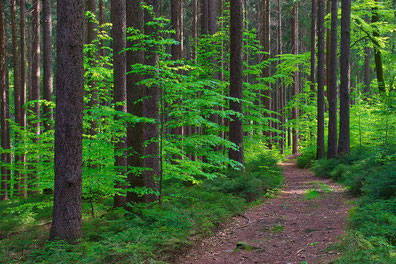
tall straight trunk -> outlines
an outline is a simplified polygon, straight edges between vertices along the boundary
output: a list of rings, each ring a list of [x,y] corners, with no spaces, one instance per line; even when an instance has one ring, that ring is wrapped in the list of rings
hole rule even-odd
[[[378,88],[380,92],[385,92],[385,82],[383,68],[382,57],[382,53],[377,40],[376,40],[375,40],[374,47],[374,55],[376,74],[377,78]],[[378,7],[377,4],[378,0],[374,0],[375,5],[372,9],[371,23],[378,23],[379,21]],[[373,32],[373,36],[375,39],[380,36],[379,32],[377,28],[377,24],[376,26],[375,24]]]
[[[13,56],[14,78],[14,90],[15,118],[15,122],[18,123],[20,118],[21,107],[20,102],[20,89],[21,91],[20,83],[21,79],[20,78],[20,67],[19,63],[20,63],[18,50],[17,35],[17,28],[16,5],[16,0],[11,0],[11,16],[12,36]]]
[[[327,159],[335,158],[337,154],[337,30],[338,8],[338,0],[332,0],[331,13],[331,32],[330,71],[330,76],[328,91],[329,112],[328,133],[328,146]]]
[[[264,51],[263,57],[263,61],[267,61],[270,57],[270,0],[262,0],[262,30],[263,32],[262,37],[263,53]],[[263,95],[263,102],[265,110],[271,110],[271,100],[270,95],[271,95],[270,91],[271,87],[269,82],[265,83],[268,87],[264,90]],[[265,129],[264,134],[265,138],[266,136],[267,144],[268,148],[272,148],[271,132],[270,131],[271,122],[269,120]],[[263,68],[263,77],[266,78],[270,77],[270,65]],[[265,113],[265,118],[269,118],[271,114]]]
[[[281,154],[284,154],[285,142],[285,130],[283,126],[284,126],[285,122],[285,113],[283,107],[284,109],[285,103],[285,89],[284,85],[281,80],[279,84],[280,94],[279,92],[280,100],[279,99],[280,106],[279,104],[280,112],[280,119],[281,131],[280,148]],[[277,10],[278,14],[277,29],[278,33],[277,35],[278,41],[277,39],[278,49],[278,55],[282,55],[282,20],[281,5],[281,1],[277,0]],[[279,61],[280,65],[281,61]]]
[[[159,136],[159,87],[153,86],[144,88],[144,97],[146,98],[143,103],[143,116],[155,120],[155,123],[145,124],[143,128],[144,141],[151,141],[145,146],[144,153],[145,156],[144,161],[144,167],[150,169],[143,172],[145,177],[145,184],[146,188],[156,191],[158,190],[158,185],[156,182],[160,174],[159,167],[159,144],[158,140]],[[151,48],[145,51],[145,65],[156,66],[159,58],[157,53],[155,52],[155,48]],[[147,11],[144,11],[144,20],[145,24],[144,26],[145,34],[150,35],[155,33],[155,28],[148,24],[154,19]],[[153,16],[157,15],[159,10],[158,0],[146,0],[146,4],[153,6]],[[157,196],[153,194],[146,195],[146,202],[152,202],[157,200]],[[152,78],[152,75],[147,75],[146,78]]]
[[[310,61],[311,65],[310,74],[311,88],[311,92],[314,93],[315,91],[315,75],[316,55],[316,38],[317,8],[317,0],[312,0],[311,3],[312,7],[311,16],[311,45],[310,49],[311,53],[311,59]]]
[[[325,27],[326,43],[326,48],[325,46],[326,54],[325,52],[326,67],[325,71],[326,77],[325,76],[326,92],[326,97],[328,94],[328,89],[330,85],[330,72],[331,64],[330,66],[331,48],[331,28],[327,27]],[[329,14],[331,11],[331,1],[333,0],[327,0],[326,3],[326,8],[325,15]]]
[[[55,158],[54,163],[55,172],[54,201],[52,223],[50,234],[50,240],[58,239],[73,242],[82,237],[82,149],[83,115],[84,79],[83,58],[83,30],[84,12],[83,1],[79,0],[63,0],[57,2],[57,53],[56,60],[57,64],[56,75],[56,101],[55,146]]]
[[[6,63],[5,41],[4,18],[4,14],[3,1],[0,1],[0,78],[1,108],[0,124],[1,126],[1,148],[8,151],[7,136],[8,138],[7,131],[8,123],[6,120],[7,116],[6,93]],[[8,200],[8,169],[3,165],[1,167],[0,200]],[[5,164],[8,162],[8,154],[1,152],[1,160],[2,164]]]
[[[126,86],[126,58],[124,50],[126,46],[125,34],[126,30],[126,19],[125,0],[111,0],[111,20],[113,27],[112,26],[113,48],[113,61],[114,91],[114,96],[115,110],[121,112],[126,113],[127,111],[126,101],[127,97]],[[127,155],[124,154],[127,146],[125,138],[120,138],[115,147],[115,151],[117,154],[115,158],[115,166],[119,174],[125,175],[127,168]],[[125,196],[116,194],[114,198],[114,207],[121,207],[125,206],[126,200]],[[117,183],[116,187],[120,188],[124,186],[119,183]]]
[[[366,94],[367,96],[370,92],[371,77],[370,58],[370,48],[366,46],[365,48],[365,52],[364,69],[364,91]]]
[[[201,0],[201,34],[204,35],[208,34],[209,13],[208,10],[208,0]]]
[[[230,97],[241,100],[243,97],[243,48],[242,38],[243,30],[243,5],[242,0],[235,0],[230,2]],[[229,140],[236,145],[239,149],[237,150],[229,149],[229,158],[242,164],[244,163],[243,140],[243,127],[242,118],[236,115],[232,115],[229,127]],[[230,110],[243,115],[243,105],[241,101],[230,100]]]
[[[21,76],[20,81],[21,81],[20,86],[21,87],[20,94],[20,118],[18,122],[20,127],[25,130],[27,125],[26,110],[25,106],[26,102],[26,43],[25,32],[26,28],[25,19],[25,0],[20,0],[20,61],[20,72]],[[14,190],[18,193],[23,197],[27,198],[27,178],[26,174],[22,173],[14,186]],[[22,154],[19,159],[21,164],[20,166],[23,170],[26,162],[26,155]]]
[[[197,1],[199,0],[193,0],[193,12],[192,31],[192,37],[194,42],[192,54],[192,58],[194,62],[196,62],[197,56],[196,48],[198,37],[198,5]]]
[[[53,101],[52,100],[53,85],[52,68],[52,31],[51,0],[43,0],[43,18],[42,22],[43,26],[43,99],[49,102]],[[53,119],[53,114],[50,108],[45,105],[43,107],[43,116],[47,119],[44,123],[44,128],[47,132],[51,127],[50,125]]]
[[[41,91],[40,86],[40,57],[41,59],[40,52],[40,0],[34,0],[32,14],[32,39],[33,37],[32,45],[32,55],[31,82],[31,100],[36,101],[40,100],[40,95]],[[38,177],[36,172],[32,172],[34,173],[29,177],[29,193],[38,193]],[[38,142],[38,138],[40,134],[40,122],[32,122],[32,126],[36,135],[34,142]],[[40,105],[37,101],[32,107],[33,112],[36,116],[37,120],[41,119],[40,118]]]
[[[324,0],[318,0],[318,14],[317,18],[318,26],[317,24],[318,32],[318,67],[317,82],[318,86],[317,97],[317,159],[324,157],[324,83],[325,75],[324,77],[325,71],[324,67],[325,61],[325,55],[324,50],[325,46],[324,39],[324,35],[325,27],[324,29],[325,4]]]
[[[338,153],[340,155],[344,155],[350,152],[350,126],[349,122],[350,100],[350,26],[351,4],[351,0],[341,0],[341,35],[340,58],[340,119],[339,130]]]
[[[127,123],[127,148],[133,150],[128,155],[128,166],[133,167],[144,167],[143,160],[144,152],[143,148],[144,144],[143,129],[143,123],[139,122],[135,124]],[[128,73],[126,77],[127,93],[127,112],[139,117],[143,117],[143,104],[142,99],[144,95],[144,86],[136,84],[142,80],[142,76],[136,73]],[[126,27],[133,27],[143,33],[143,11],[141,7],[142,1],[126,1]],[[144,52],[140,50],[135,51],[128,51],[126,54],[126,58],[127,72],[133,71],[131,65],[144,63]],[[140,173],[128,173],[128,182],[131,188],[141,188],[145,187],[145,183],[144,176]],[[140,196],[135,192],[131,191],[127,193],[127,203],[130,202],[140,203],[145,201],[144,196]],[[133,47],[136,43],[129,41],[126,44],[128,48]]]
[[[294,2],[293,11],[292,32],[292,50],[293,54],[297,55],[298,53],[298,1]],[[298,151],[298,132],[296,127],[293,127],[292,132],[292,153],[297,155]],[[292,96],[294,99],[297,95],[299,90],[298,76],[298,72],[297,70],[294,74],[293,79]],[[292,108],[292,119],[296,121],[298,120],[298,110],[297,106],[296,106]]]

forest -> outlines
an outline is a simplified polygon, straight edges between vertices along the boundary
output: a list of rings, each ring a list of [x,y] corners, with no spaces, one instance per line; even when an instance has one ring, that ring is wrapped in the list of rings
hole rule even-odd
[[[0,263],[200,263],[387,264],[396,263],[396,2],[386,0],[126,0],[0,0],[1,183],[0,188]]]

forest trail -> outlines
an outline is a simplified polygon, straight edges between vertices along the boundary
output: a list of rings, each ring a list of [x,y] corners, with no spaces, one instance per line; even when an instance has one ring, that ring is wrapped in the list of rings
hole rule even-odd
[[[338,252],[326,250],[328,246],[337,241],[337,237],[344,234],[347,221],[348,209],[352,206],[347,202],[352,199],[345,189],[330,180],[317,178],[308,169],[301,169],[296,166],[295,161],[289,160],[281,164],[284,170],[285,182],[284,188],[280,195],[248,210],[243,216],[238,216],[216,233],[213,237],[205,239],[196,244],[187,255],[179,258],[175,263],[194,264],[235,264],[239,263],[248,264],[252,263],[269,264],[323,264],[328,263],[337,256]]]

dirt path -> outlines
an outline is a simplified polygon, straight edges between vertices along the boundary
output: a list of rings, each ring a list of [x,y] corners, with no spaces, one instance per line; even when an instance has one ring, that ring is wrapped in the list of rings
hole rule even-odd
[[[298,168],[292,160],[282,164],[286,181],[285,187],[281,195],[247,211],[244,216],[237,217],[230,223],[216,233],[213,237],[203,240],[192,249],[187,255],[180,258],[175,263],[179,264],[183,263],[210,264],[214,263],[229,264],[243,263],[294,264],[306,263],[311,264],[323,264],[328,263],[337,256],[337,252],[325,250],[327,247],[336,241],[338,236],[344,233],[349,206],[348,202],[351,198],[342,187],[328,180],[318,179],[308,170]]]

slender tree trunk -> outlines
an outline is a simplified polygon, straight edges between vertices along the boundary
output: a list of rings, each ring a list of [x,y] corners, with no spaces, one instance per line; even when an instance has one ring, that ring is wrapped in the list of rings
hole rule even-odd
[[[146,145],[144,151],[144,166],[150,170],[143,173],[145,176],[145,184],[146,188],[156,191],[158,190],[158,185],[156,182],[159,176],[159,144],[158,140],[159,134],[159,87],[153,86],[144,88],[144,97],[146,98],[143,103],[143,116],[155,120],[155,123],[147,124],[143,127],[143,133],[145,141],[149,140],[151,142]],[[158,53],[155,52],[155,48],[151,48],[145,51],[145,65],[156,66],[158,62]],[[145,34],[150,35],[155,33],[155,28],[149,25],[149,24],[153,19],[146,10],[144,13],[144,17],[145,27],[144,25]],[[158,15],[158,0],[146,0],[147,4],[152,6],[154,15]],[[146,195],[146,202],[153,202],[158,198],[153,194]],[[154,76],[148,75],[147,78],[151,78]]]
[[[0,115],[1,123],[1,148],[8,151],[7,140],[7,131],[8,123],[6,120],[7,116],[6,94],[6,63],[5,41],[4,18],[4,14],[3,1],[0,1],[0,82],[1,104],[1,117]],[[0,200],[8,200],[8,171],[6,167],[2,164],[1,169]],[[8,154],[1,152],[1,162],[6,165],[8,161]]]
[[[328,91],[329,112],[328,133],[328,148],[327,157],[328,159],[335,158],[337,154],[337,34],[338,0],[332,0],[331,13],[331,36],[330,67],[330,71],[329,78],[330,76]]]
[[[324,0],[318,0],[318,17],[317,15],[318,23],[318,68],[317,81],[318,85],[317,100],[317,158],[319,159],[324,156],[324,83],[325,75],[324,77],[325,72],[324,67],[325,63],[324,42],[324,35],[325,27],[324,29],[325,4]]]
[[[40,86],[40,57],[41,59],[40,50],[40,0],[34,0],[32,14],[32,36],[33,40],[32,43],[32,67],[31,69],[32,73],[31,81],[32,79],[31,88],[31,100],[36,101],[40,100],[41,87]],[[33,172],[29,179],[29,193],[38,193],[38,179],[37,172]],[[36,136],[34,140],[35,144],[39,141],[40,129],[40,122],[32,122],[32,123]],[[40,120],[40,105],[37,101],[32,108],[33,112],[36,116],[37,120]],[[37,155],[37,159],[39,158]]]
[[[326,49],[325,57],[326,63],[325,74],[326,74],[325,78],[325,82],[326,86],[325,95],[328,96],[328,89],[330,85],[330,72],[331,64],[330,66],[331,50],[331,28],[329,27],[325,27],[326,44],[325,51]],[[331,12],[331,1],[333,0],[327,0],[326,3],[326,5],[325,16]]]
[[[297,0],[294,4],[293,9],[292,33],[292,44],[293,54],[297,55],[298,53],[298,3]],[[296,127],[293,127],[292,132],[292,151],[293,155],[298,153],[298,131]],[[298,75],[298,71],[294,72],[293,81],[292,96],[294,99],[297,95],[299,90]],[[298,120],[298,110],[297,106],[296,106],[292,108],[292,118],[296,123]]]
[[[364,71],[364,85],[365,83],[364,91],[366,94],[366,95],[370,94],[371,75],[370,62],[370,48],[366,46],[365,48],[365,52]]]
[[[128,155],[128,166],[133,167],[144,167],[143,158],[144,152],[143,148],[144,144],[143,129],[143,123],[139,122],[135,124],[127,123],[127,147],[132,150]],[[142,99],[144,95],[144,87],[136,84],[142,80],[142,76],[136,73],[130,73],[126,75],[127,93],[127,112],[139,117],[143,117],[143,104]],[[126,19],[127,27],[133,27],[143,33],[143,11],[141,7],[143,1],[139,0],[140,1],[126,1]],[[126,55],[127,73],[132,70],[131,65],[144,63],[144,52],[140,50],[136,51],[128,51]],[[139,187],[141,188],[145,186],[144,176],[140,173],[128,173],[128,182],[131,188]],[[144,202],[144,197],[139,195],[135,192],[132,191],[127,193],[127,202],[135,202],[137,203]],[[136,43],[129,41],[127,43],[127,47],[130,48]]]
[[[265,52],[263,55],[263,61],[267,61],[270,57],[270,9],[269,0],[262,0],[262,14],[263,20],[262,28],[263,32],[262,37],[263,52]],[[270,95],[271,87],[269,82],[265,83],[268,87],[264,90],[263,94],[263,98],[264,108],[271,111],[271,100]],[[265,129],[264,134],[267,140],[267,144],[268,148],[272,148],[272,138],[271,140],[272,135],[270,131],[271,123],[269,120]],[[263,68],[263,77],[266,78],[270,77],[270,65],[268,65]],[[265,117],[268,118],[270,117],[270,114],[264,113]]]
[[[113,48],[114,92],[114,96],[115,110],[121,112],[126,113],[127,111],[126,101],[127,97],[126,86],[126,58],[124,50],[126,46],[125,34],[126,30],[126,17],[125,0],[111,0],[111,20],[113,27],[112,26]],[[115,151],[116,155],[115,160],[115,166],[119,174],[125,175],[127,170],[127,156],[125,152],[127,146],[125,138],[120,138],[115,147]],[[126,196],[117,194],[114,198],[114,207],[121,207],[125,206],[126,200]],[[123,187],[123,185],[117,182],[115,187],[119,188]]]
[[[26,110],[25,106],[26,102],[26,52],[25,25],[25,0],[20,0],[20,55],[21,53],[20,60],[20,72],[21,76],[20,81],[21,81],[20,86],[21,87],[20,94],[20,110],[21,108],[19,124],[22,129],[25,130],[27,125]],[[20,178],[14,186],[14,190],[18,193],[23,197],[27,198],[27,176],[23,172],[20,176]],[[20,168],[24,169],[26,161],[26,155],[22,154],[20,157],[20,164],[21,162]]]
[[[285,131],[284,127],[285,121],[285,113],[283,107],[284,109],[285,103],[285,93],[284,86],[282,82],[283,81],[279,81],[279,85],[280,92],[279,94],[280,98],[279,103],[280,101],[280,122],[281,128],[280,130],[282,131],[281,135],[280,144],[280,148],[281,154],[284,154],[285,144]],[[277,33],[278,41],[277,39],[278,47],[278,55],[282,55],[282,20],[281,5],[281,1],[277,0],[277,8],[278,16],[277,27],[278,35]],[[279,61],[280,65],[281,61]]]
[[[315,91],[315,75],[316,55],[316,37],[317,9],[317,0],[312,0],[311,3],[312,3],[311,22],[311,50],[310,48],[311,54],[311,65],[310,74],[311,88],[311,92],[314,93]]]
[[[49,102],[53,101],[52,100],[53,85],[52,70],[52,27],[51,4],[51,0],[43,0],[43,18],[42,22],[43,26],[43,99]],[[43,116],[47,119],[44,123],[44,128],[46,132],[52,127],[50,125],[53,119],[53,114],[51,109],[45,105],[43,107]]]
[[[377,78],[378,88],[380,92],[385,92],[385,82],[383,70],[382,55],[382,53],[377,40],[376,39],[376,43],[374,43],[374,56],[376,72]],[[378,0],[374,0],[375,5],[372,9],[372,13],[371,22],[374,23],[378,23],[379,21],[379,17],[377,4]],[[380,35],[378,30],[377,25],[374,25],[373,36],[374,38],[378,38]]]
[[[196,48],[198,37],[198,5],[197,0],[193,0],[193,12],[192,31],[192,35],[194,43],[193,47],[192,58],[195,63],[196,63],[197,55]]]
[[[242,0],[234,0],[230,2],[230,77],[230,97],[241,100],[243,97],[243,56],[242,52],[243,46],[242,38],[243,28],[243,5]],[[237,150],[229,149],[229,158],[242,164],[244,163],[243,140],[243,125],[241,117],[232,114],[229,126],[229,140],[236,145],[239,149]],[[234,111],[242,115],[243,113],[243,105],[241,101],[230,100],[230,110]]]
[[[56,98],[55,149],[55,173],[54,202],[52,224],[50,234],[50,240],[59,239],[72,242],[82,237],[82,158],[83,109],[84,83],[83,54],[83,32],[84,10],[83,1],[79,0],[63,0],[57,2],[57,43]]]
[[[349,125],[350,95],[350,24],[351,4],[351,0],[341,0],[341,30],[340,63],[340,119],[339,130],[338,153],[340,155],[344,155],[350,152],[350,129]]]

